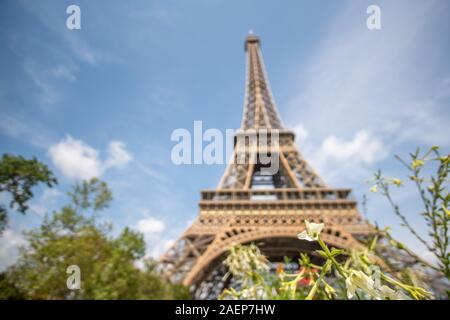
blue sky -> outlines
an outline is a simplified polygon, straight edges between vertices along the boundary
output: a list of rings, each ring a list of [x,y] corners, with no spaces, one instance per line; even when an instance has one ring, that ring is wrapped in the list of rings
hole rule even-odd
[[[0,268],[13,263],[19,245],[23,243],[22,231],[40,224],[45,213],[57,209],[67,201],[65,194],[73,182],[95,174],[109,183],[114,193],[114,201],[102,218],[113,223],[116,231],[127,225],[145,232],[149,255],[156,256],[188,226],[196,216],[200,190],[216,187],[224,169],[224,165],[173,165],[170,159],[172,131],[178,128],[193,129],[193,120],[202,120],[204,128],[235,129],[241,122],[245,75],[244,37],[251,28],[262,38],[262,49],[274,96],[285,124],[296,132],[299,149],[329,185],[340,187],[352,187],[357,200],[368,193],[368,216],[383,225],[397,226],[398,222],[382,198],[368,192],[369,186],[364,182],[380,167],[390,176],[404,177],[404,171],[392,155],[397,154],[405,157],[418,146],[425,148],[436,144],[449,151],[450,47],[448,12],[450,8],[448,1],[209,1],[42,1],[1,1],[0,13],[0,151],[28,156],[36,156],[54,171],[61,183],[51,191],[38,188],[30,211],[25,217],[15,213],[10,214],[10,226],[0,241]],[[405,187],[395,193],[405,213],[423,233],[425,229],[417,217],[418,205],[414,190]],[[382,30],[370,31],[366,28],[366,7],[375,3],[381,7]],[[66,6],[77,3],[81,9],[81,30],[67,30],[66,25]],[[413,248],[422,249],[407,233],[395,226],[395,234]]]

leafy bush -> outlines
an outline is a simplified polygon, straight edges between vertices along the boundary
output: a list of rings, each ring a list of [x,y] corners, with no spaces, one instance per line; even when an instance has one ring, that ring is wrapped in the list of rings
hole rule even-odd
[[[190,299],[190,294],[186,288],[178,284],[171,284],[155,271],[154,262],[146,260],[143,269],[136,268],[136,262],[145,255],[145,246],[143,235],[126,227],[116,238],[110,235],[111,225],[98,223],[96,212],[107,207],[112,198],[111,191],[105,183],[95,178],[76,185],[70,195],[72,202],[50,216],[46,216],[41,226],[26,232],[27,246],[22,248],[18,262],[0,276],[0,299]],[[81,271],[81,288],[77,290],[69,290],[66,282],[68,277],[66,270],[69,265],[77,265]]]

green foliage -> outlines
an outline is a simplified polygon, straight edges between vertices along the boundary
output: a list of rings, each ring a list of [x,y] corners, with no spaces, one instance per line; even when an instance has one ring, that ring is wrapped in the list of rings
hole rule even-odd
[[[32,188],[41,183],[45,184],[49,187],[53,186],[58,182],[46,165],[41,163],[35,158],[28,160],[21,156],[14,156],[5,153],[0,161],[0,192],[6,192],[10,194],[11,198],[9,205],[10,208],[17,208],[17,211],[25,214],[28,209],[28,202],[33,196]],[[0,205],[0,233],[2,233],[7,225],[8,217],[8,213],[6,207]]]
[[[398,187],[404,185],[402,180],[394,178],[385,178],[380,170],[374,175],[372,191],[377,192],[384,196],[388,201],[392,207],[394,212],[401,220],[401,225],[408,229],[438,260],[439,264],[437,268],[423,260],[404,246],[396,243],[398,247],[423,264],[442,273],[446,278],[450,280],[449,230],[450,214],[449,204],[450,200],[448,189],[450,166],[450,157],[441,155],[438,147],[433,147],[423,155],[418,148],[415,153],[410,154],[410,162],[405,161],[397,156],[397,159],[406,167],[409,172],[409,179],[416,187],[423,205],[423,211],[419,212],[429,229],[428,235],[431,239],[431,242],[418,232],[415,229],[410,223],[399,207],[394,201],[391,192],[391,185]],[[387,234],[391,241],[396,242],[389,234]],[[424,174],[433,170],[432,174]]]
[[[95,211],[100,210],[107,208],[112,199],[112,193],[107,184],[104,182],[96,178],[93,178],[89,180],[84,180],[81,184],[77,183],[74,187],[73,192],[69,192],[68,194],[76,208],[85,210],[91,208]]]
[[[9,276],[8,272],[3,272],[1,273],[0,274],[0,299],[18,300],[22,300],[26,298],[22,292],[22,291],[18,289],[13,281],[13,279]]]
[[[50,216],[46,216],[41,226],[26,232],[27,246],[22,248],[18,262],[0,276],[0,298],[5,299],[151,299],[189,299],[189,293],[187,289],[164,280],[157,272],[150,261],[145,261],[145,268],[142,270],[136,267],[136,262],[145,255],[145,243],[142,234],[126,228],[115,238],[110,235],[111,225],[97,223],[96,214],[87,215],[88,210],[97,211],[107,207],[112,198],[108,186],[96,178],[76,185],[70,195],[72,202]],[[81,271],[81,290],[68,290],[66,282],[68,277],[66,270],[69,265],[77,265]]]

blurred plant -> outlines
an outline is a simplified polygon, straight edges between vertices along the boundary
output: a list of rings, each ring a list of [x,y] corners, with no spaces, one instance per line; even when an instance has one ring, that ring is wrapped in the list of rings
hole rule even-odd
[[[271,274],[266,259],[255,245],[246,246],[235,245],[230,248],[230,253],[225,261],[230,273],[237,281],[237,286],[224,290],[219,298],[224,299],[303,299],[307,300],[318,299],[374,299],[378,300],[391,299],[427,299],[432,297],[430,293],[421,287],[400,280],[382,270],[377,263],[380,262],[374,251],[379,239],[376,235],[367,247],[349,252],[340,249],[330,248],[320,239],[320,233],[325,225],[305,222],[306,230],[299,234],[299,239],[310,241],[317,241],[321,249],[316,251],[325,262],[320,266],[312,263],[306,254],[301,254],[299,261],[300,269],[294,273],[287,273],[280,264],[275,275]]]
[[[21,156],[16,156],[7,154],[3,154],[2,158],[0,161],[0,193],[5,192],[9,193],[11,197],[9,204],[9,208],[13,209],[16,208],[18,212],[25,214],[28,209],[28,202],[33,196],[32,188],[41,183],[45,184],[49,187],[53,187],[58,182],[46,165],[40,162],[35,158],[28,160]],[[6,227],[8,220],[8,213],[6,207],[0,204],[0,235]]]
[[[223,292],[222,297],[230,295],[238,299],[266,299],[272,294],[266,290],[271,290],[271,287],[268,283],[267,273],[269,269],[268,262],[264,256],[260,252],[260,251],[256,245],[252,244],[248,246],[236,245],[231,247],[228,255],[224,262],[230,271],[226,276],[227,278],[230,274],[236,276],[237,274],[239,281],[239,285],[242,289],[238,291],[232,288]]]
[[[393,239],[389,232],[383,231],[384,236],[390,240],[391,244],[402,250],[418,261],[427,266],[442,273],[446,278],[450,280],[450,269],[449,236],[448,232],[450,219],[450,211],[449,207],[450,197],[448,190],[450,163],[450,157],[441,155],[438,147],[433,147],[422,155],[419,148],[415,153],[410,154],[410,162],[405,161],[397,155],[396,157],[408,170],[410,174],[409,178],[415,185],[419,193],[424,209],[420,214],[424,219],[429,229],[428,234],[432,241],[428,240],[412,226],[393,199],[391,192],[391,186],[400,187],[405,183],[398,178],[388,178],[383,176],[380,170],[374,175],[373,184],[371,191],[376,192],[384,196],[392,207],[395,214],[400,218],[402,225],[435,256],[438,261],[437,267],[425,261],[402,244]],[[427,177],[424,176],[424,171],[429,170],[433,170],[433,164],[435,167],[435,172]]]

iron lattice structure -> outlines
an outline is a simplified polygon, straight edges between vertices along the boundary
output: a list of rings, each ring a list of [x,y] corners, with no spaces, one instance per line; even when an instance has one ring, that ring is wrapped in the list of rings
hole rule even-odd
[[[216,190],[205,190],[201,192],[198,217],[167,252],[160,259],[161,266],[167,276],[192,288],[196,298],[213,298],[228,284],[223,281],[225,271],[222,262],[229,247],[233,244],[244,244],[254,242],[271,261],[282,261],[284,256],[298,257],[299,252],[308,252],[312,254],[316,248],[315,244],[308,243],[297,239],[297,234],[304,229],[304,220],[326,223],[322,239],[332,246],[344,248],[356,248],[362,246],[358,239],[371,233],[370,227],[362,218],[358,211],[356,201],[352,198],[350,189],[340,189],[328,187],[302,156],[294,142],[295,136],[293,132],[285,129],[279,116],[271,91],[260,48],[260,39],[254,35],[249,35],[244,43],[247,57],[246,78],[246,87],[242,125],[235,138],[234,154]],[[269,176],[261,174],[261,170],[264,166],[258,160],[261,152],[268,152],[278,158],[279,170],[274,174]],[[277,133],[278,142],[275,146],[269,141],[268,148],[261,149],[258,142],[255,147],[249,147],[249,141],[239,137],[254,135],[259,141],[261,132],[268,132],[269,140],[272,132]]]

